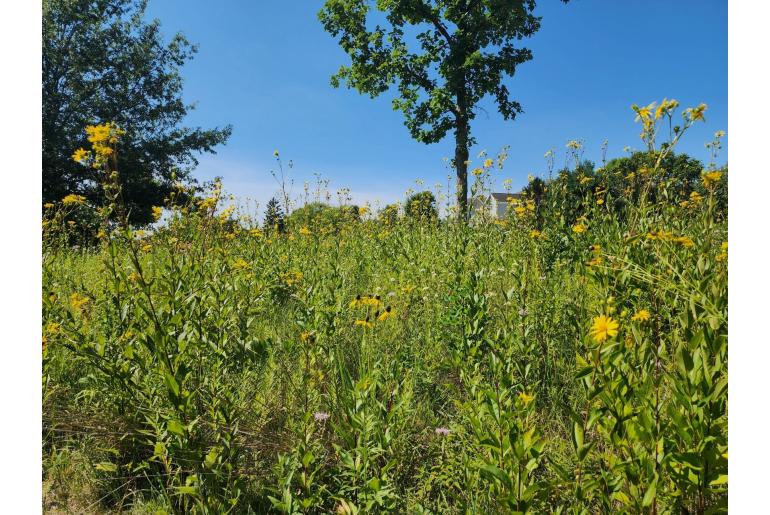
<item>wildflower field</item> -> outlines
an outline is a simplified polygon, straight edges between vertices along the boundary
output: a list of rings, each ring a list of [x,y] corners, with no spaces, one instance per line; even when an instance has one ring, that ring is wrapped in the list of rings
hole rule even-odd
[[[74,149],[73,159],[100,172],[107,202],[97,210],[76,194],[46,206],[43,224],[43,501],[46,511],[156,513],[713,513],[727,510],[727,170],[707,163],[688,176],[674,147],[689,126],[702,121],[705,105],[678,112],[675,100],[635,109],[646,148],[631,158],[614,159],[595,169],[579,159],[580,142],[572,142],[573,162],[511,200],[506,218],[494,219],[477,212],[467,223],[406,205],[380,212],[362,207],[335,218],[312,218],[280,227],[259,222],[228,206],[219,185],[199,193],[180,189],[153,212],[160,222],[142,229],[121,222],[119,128],[108,124],[88,129],[92,149]],[[481,195],[490,176],[503,162],[480,157],[472,193]],[[716,157],[720,132],[710,145]]]

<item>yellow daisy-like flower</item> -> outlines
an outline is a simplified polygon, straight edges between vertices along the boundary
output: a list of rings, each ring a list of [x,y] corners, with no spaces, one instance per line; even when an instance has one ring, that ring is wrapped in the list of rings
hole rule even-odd
[[[604,200],[603,198],[599,198],[598,200],[597,198],[596,204],[599,205],[603,205],[605,201]]]
[[[710,172],[706,172],[701,174],[701,179],[705,187],[710,188],[720,181],[723,174],[723,172],[719,171],[714,171]]]
[[[525,392],[521,391],[518,396],[519,398],[525,406],[529,405],[534,399],[534,396],[530,395]]]
[[[90,157],[90,152],[82,148],[77,148],[79,149],[75,150],[71,157],[75,162],[80,163],[87,161]]]
[[[354,325],[363,327],[365,329],[370,329],[374,327],[373,323],[367,320],[355,320]]]
[[[538,230],[531,230],[530,233],[530,237],[533,239],[537,239],[542,238],[542,232]]]
[[[514,208],[514,212],[515,211],[517,215],[521,215],[525,213],[526,212],[526,208],[521,206],[518,206]]]
[[[631,318],[634,321],[641,322],[645,322],[650,320],[650,314],[648,310],[644,309],[637,311]]]
[[[62,203],[65,205],[81,204],[85,203],[85,197],[80,195],[74,194],[69,194],[62,199]]]
[[[699,203],[703,198],[697,191],[692,191],[689,197],[690,199],[693,203]]]
[[[395,314],[391,307],[389,305],[377,318],[378,321],[383,321],[392,316]]]
[[[493,159],[489,158],[483,162],[483,164],[484,168],[488,168],[492,167],[494,162]]]
[[[587,229],[587,227],[581,223],[579,223],[574,225],[573,224],[572,231],[575,233],[579,234],[584,233]]]
[[[594,318],[590,333],[593,338],[598,342],[602,342],[618,334],[619,323],[610,317],[605,315],[601,315]]]
[[[474,168],[476,169],[472,170],[472,174],[477,177],[479,177],[483,174],[484,170],[481,168]]]
[[[158,206],[153,206],[152,209],[152,213],[154,221],[158,221],[161,217],[163,212],[163,208]]]
[[[149,244],[144,244],[141,248],[142,251],[145,252],[149,252],[152,248],[152,244],[147,243]]]

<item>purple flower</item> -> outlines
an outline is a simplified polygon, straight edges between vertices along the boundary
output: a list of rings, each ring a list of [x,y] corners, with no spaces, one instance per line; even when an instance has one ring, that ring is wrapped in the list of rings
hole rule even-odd
[[[438,435],[443,436],[448,436],[451,432],[452,431],[448,428],[444,427],[439,427],[435,429],[435,433]]]
[[[330,416],[328,413],[324,412],[316,412],[315,414],[314,412],[314,417],[315,421],[319,422],[323,422],[327,420]]]

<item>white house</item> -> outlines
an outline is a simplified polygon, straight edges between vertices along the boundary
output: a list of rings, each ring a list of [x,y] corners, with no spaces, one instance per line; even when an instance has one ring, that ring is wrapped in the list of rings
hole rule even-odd
[[[478,196],[473,198],[471,204],[472,213],[485,213],[491,216],[499,219],[503,218],[507,215],[507,211],[510,205],[510,200],[515,199],[519,199],[523,196],[521,192],[515,193],[492,193],[489,195]]]

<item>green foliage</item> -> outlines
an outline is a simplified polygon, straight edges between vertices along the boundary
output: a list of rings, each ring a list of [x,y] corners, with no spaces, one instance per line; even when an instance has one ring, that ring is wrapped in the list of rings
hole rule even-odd
[[[355,223],[360,220],[359,210],[357,206],[332,206],[319,202],[312,202],[293,211],[287,219],[287,225],[295,230],[301,227],[320,229],[327,229],[336,231]]]
[[[197,163],[195,153],[212,152],[230,136],[231,128],[205,130],[181,126],[182,122],[192,107],[183,103],[180,67],[192,58],[196,50],[180,33],[165,44],[158,21],[143,22],[146,0],[43,0],[43,39],[42,72],[43,128],[42,164],[43,168],[43,203],[54,202],[71,193],[84,195],[96,206],[104,203],[98,171],[75,163],[70,156],[76,148],[87,146],[83,130],[86,125],[112,121],[129,132],[120,147],[122,192],[132,223],[143,224],[152,221],[151,207],[161,205],[172,190],[175,181],[189,178],[189,172]]]
[[[399,94],[393,101],[393,109],[403,112],[406,126],[415,140],[427,143],[439,142],[449,131],[454,131],[456,147],[454,162],[457,174],[459,215],[464,218],[467,206],[467,166],[469,146],[475,143],[470,131],[470,122],[475,119],[478,104],[484,97],[492,96],[503,119],[514,119],[522,110],[521,104],[511,98],[503,79],[513,76],[519,65],[532,59],[531,49],[516,46],[517,42],[536,33],[540,26],[540,18],[534,15],[536,1],[527,0],[512,6],[505,2],[470,2],[463,0],[444,0],[436,2],[412,1],[408,2],[357,0],[327,0],[319,13],[319,18],[327,32],[336,38],[351,60],[350,66],[342,66],[331,82],[336,88],[342,83],[374,98],[395,85]]]
[[[285,218],[281,207],[277,199],[273,196],[267,204],[263,224],[265,231],[269,232],[276,231],[282,234],[285,230]]]
[[[431,191],[422,191],[412,195],[406,200],[405,207],[405,216],[412,221],[423,222],[428,222],[437,220],[438,214],[435,197]]]
[[[284,232],[264,233],[246,214],[216,210],[222,193],[217,183],[202,198],[169,204],[166,224],[151,234],[106,224],[99,246],[86,251],[62,245],[47,245],[43,263],[43,402],[46,499],[62,498],[75,511],[118,511],[128,502],[189,513],[726,513],[728,482],[727,222],[717,198],[727,176],[711,165],[689,183],[703,198],[678,201],[683,171],[662,168],[668,161],[660,147],[652,148],[653,164],[634,191],[616,177],[575,159],[577,168],[543,185],[515,202],[508,219],[473,226],[453,221],[420,225],[373,219],[352,222],[352,209],[312,204],[293,212]],[[81,204],[73,197],[52,212]]]

